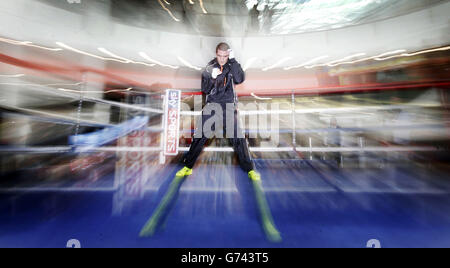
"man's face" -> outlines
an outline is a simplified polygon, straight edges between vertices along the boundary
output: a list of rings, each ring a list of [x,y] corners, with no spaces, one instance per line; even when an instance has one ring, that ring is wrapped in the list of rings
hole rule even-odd
[[[228,60],[229,56],[229,52],[227,51],[223,51],[219,49],[216,54],[217,58],[217,62],[222,66],[226,64]]]

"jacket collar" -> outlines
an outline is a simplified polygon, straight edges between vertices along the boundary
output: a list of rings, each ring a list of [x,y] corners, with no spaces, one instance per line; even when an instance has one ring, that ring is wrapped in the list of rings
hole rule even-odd
[[[219,68],[220,68],[220,67],[219,63],[218,63],[216,58],[215,58],[209,62],[208,65],[209,66],[213,66]],[[227,68],[229,61],[222,67]]]

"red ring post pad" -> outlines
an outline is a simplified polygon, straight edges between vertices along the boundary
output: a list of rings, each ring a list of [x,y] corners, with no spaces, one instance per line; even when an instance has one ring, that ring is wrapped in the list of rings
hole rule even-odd
[[[69,137],[69,144],[75,146],[74,150],[78,152],[83,152],[91,150],[95,148],[111,142],[119,138],[127,135],[132,132],[140,129],[146,126],[149,120],[149,116],[137,116],[132,119],[122,123],[116,126],[103,129],[99,131],[86,134],[78,135],[73,135]]]

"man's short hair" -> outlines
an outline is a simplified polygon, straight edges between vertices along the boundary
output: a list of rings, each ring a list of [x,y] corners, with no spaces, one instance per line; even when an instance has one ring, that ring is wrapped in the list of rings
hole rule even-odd
[[[224,51],[228,51],[230,48],[230,47],[227,43],[221,42],[223,43],[219,43],[216,48],[216,52],[217,54],[218,50]]]

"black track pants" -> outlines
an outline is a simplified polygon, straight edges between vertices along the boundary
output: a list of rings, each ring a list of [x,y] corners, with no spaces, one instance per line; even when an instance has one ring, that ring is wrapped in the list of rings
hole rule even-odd
[[[255,168],[250,156],[247,142],[239,124],[237,111],[233,103],[226,104],[224,103],[208,103],[203,110],[201,121],[201,125],[197,124],[193,141],[189,151],[183,158],[183,163],[189,168],[193,168],[205,145],[208,140],[214,137],[219,138],[226,138],[232,146],[238,158],[241,168],[247,173]]]

